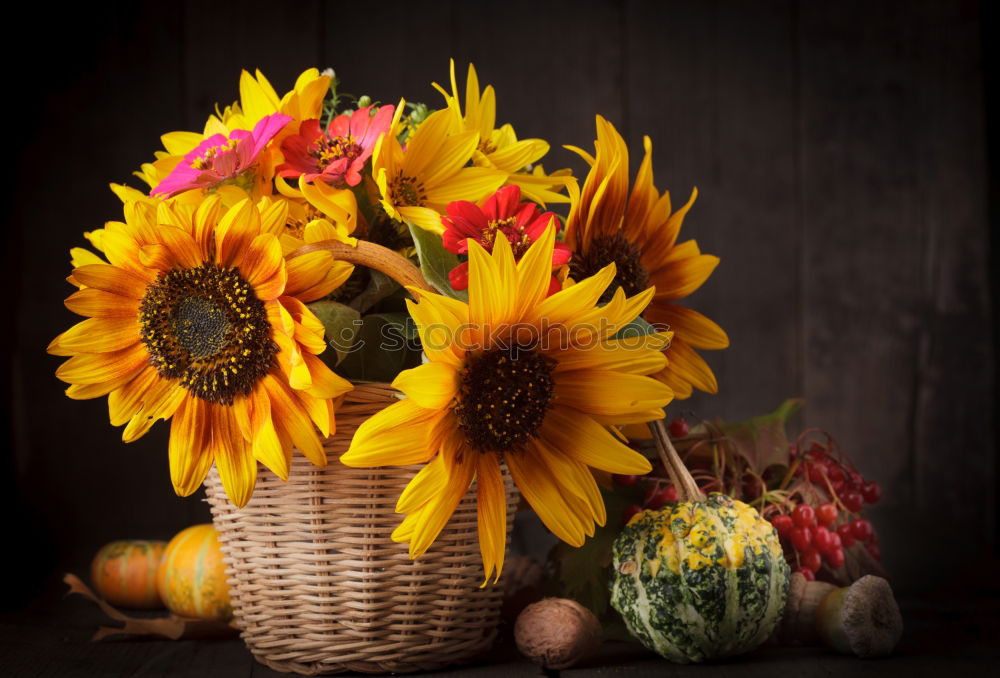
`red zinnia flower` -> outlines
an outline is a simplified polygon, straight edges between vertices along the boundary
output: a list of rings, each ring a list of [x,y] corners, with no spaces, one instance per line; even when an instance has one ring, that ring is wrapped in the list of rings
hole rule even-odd
[[[457,254],[468,254],[468,239],[473,239],[490,253],[499,234],[505,237],[511,245],[515,260],[519,260],[543,233],[550,223],[554,224],[557,234],[561,224],[553,212],[539,213],[537,205],[530,202],[519,203],[521,192],[517,185],[510,185],[500,189],[486,201],[481,209],[470,201],[456,201],[448,204],[447,213],[441,217],[445,230],[442,237],[445,249]],[[468,289],[468,262],[462,262],[448,274],[453,289],[462,290]],[[571,257],[571,251],[565,243],[556,242],[552,262],[553,268],[568,263]],[[553,293],[561,288],[559,281],[553,276],[548,294]]]
[[[394,106],[381,106],[373,116],[371,106],[358,109],[351,115],[340,115],[332,120],[324,133],[317,119],[302,121],[298,134],[286,138],[281,146],[286,162],[277,169],[279,176],[294,178],[304,175],[307,182],[312,182],[318,179],[335,186],[355,186],[361,182],[360,172],[372,154],[376,143],[381,134],[388,131],[393,117]]]

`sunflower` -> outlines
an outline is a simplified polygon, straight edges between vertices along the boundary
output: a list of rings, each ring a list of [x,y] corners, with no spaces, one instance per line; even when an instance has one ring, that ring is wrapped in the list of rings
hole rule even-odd
[[[672,213],[669,193],[660,194],[653,184],[652,145],[649,137],[644,137],[645,153],[630,196],[628,190],[628,149],[615,127],[597,115],[596,157],[577,148],[567,147],[581,155],[592,166],[579,196],[572,206],[566,228],[566,241],[575,251],[570,264],[570,276],[576,280],[586,278],[611,263],[617,264],[617,275],[607,294],[619,288],[632,295],[652,284],[657,290],[643,316],[650,323],[668,326],[675,334],[666,352],[669,363],[654,376],[670,386],[677,398],[688,398],[695,387],[710,394],[717,392],[717,381],[710,367],[694,349],[723,349],[729,345],[728,335],[715,323],[700,313],[676,303],[698,289],[709,277],[719,262],[718,257],[702,254],[695,240],[677,242],[683,220],[698,194],[695,188],[684,207]]]
[[[410,557],[419,557],[435,539],[474,480],[477,488],[479,539],[486,577],[502,570],[506,530],[503,461],[521,492],[547,527],[560,538],[578,547],[606,520],[605,506],[590,468],[627,475],[649,472],[649,461],[623,444],[607,427],[658,419],[672,395],[668,387],[645,375],[663,368],[662,348],[670,341],[669,332],[628,339],[613,339],[616,330],[633,320],[653,297],[652,288],[629,298],[619,289],[603,307],[597,302],[616,275],[613,263],[589,279],[549,296],[555,230],[549,227],[517,263],[507,238],[498,238],[491,254],[470,240],[469,304],[422,290],[408,308],[419,329],[427,363],[400,373],[393,386],[408,396],[366,421],[357,431],[341,462],[356,467],[426,463],[400,496],[396,510],[407,515],[391,537],[409,544]]]
[[[169,446],[170,477],[176,492],[184,497],[198,489],[214,461],[229,499],[238,507],[247,504],[255,485],[258,461],[286,480],[293,445],[317,466],[327,462],[320,438],[334,431],[333,399],[350,390],[350,384],[330,371],[317,356],[326,348],[323,326],[303,303],[322,297],[343,282],[344,275],[330,277],[330,253],[312,253],[286,261],[276,236],[284,226],[276,209],[262,215],[248,199],[225,211],[218,196],[210,196],[193,211],[186,204],[125,202],[126,222],[112,222],[89,238],[106,257],[74,255],[84,263],[73,270],[70,281],[80,288],[65,301],[68,309],[88,318],[57,337],[48,347],[49,353],[70,358],[57,369],[56,376],[70,384],[66,395],[79,400],[107,395],[112,425],[125,425],[123,440],[128,443],[144,435],[156,420],[172,419]]]
[[[398,221],[407,221],[427,230],[440,234],[444,231],[440,218],[449,203],[459,200],[476,201],[498,189],[506,179],[506,174],[498,170],[479,167],[466,167],[479,142],[479,134],[476,130],[449,134],[450,114],[446,109],[431,114],[408,138],[405,152],[397,137],[400,117],[406,102],[400,100],[388,133],[383,134],[376,144],[372,159],[372,173],[378,187],[386,214]]]
[[[518,139],[513,127],[508,123],[496,128],[496,96],[493,87],[489,85],[481,92],[475,67],[470,62],[467,73],[464,114],[459,101],[454,60],[450,60],[451,94],[436,83],[431,83],[445,98],[446,106],[452,115],[452,126],[454,131],[476,131],[479,135],[479,142],[472,157],[474,165],[498,170],[507,174],[507,182],[520,187],[526,198],[544,205],[548,202],[563,203],[570,201],[566,196],[556,192],[574,179],[565,170],[548,176],[537,163],[549,152],[549,144],[541,139]]]

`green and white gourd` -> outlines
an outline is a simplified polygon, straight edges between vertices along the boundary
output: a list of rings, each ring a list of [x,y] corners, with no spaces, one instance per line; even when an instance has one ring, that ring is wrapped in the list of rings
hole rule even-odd
[[[644,511],[634,516],[614,543],[612,555],[611,603],[622,616],[631,634],[648,648],[677,663],[701,662],[748,652],[767,639],[783,615],[790,575],[776,531],[754,508],[720,493],[702,495],[663,432],[655,431],[658,444],[665,438],[664,460],[683,501],[671,503],[657,511]]]

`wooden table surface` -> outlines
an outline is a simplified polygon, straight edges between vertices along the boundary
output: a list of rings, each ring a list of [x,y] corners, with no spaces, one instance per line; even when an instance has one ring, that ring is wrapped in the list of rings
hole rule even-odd
[[[687,666],[671,664],[637,645],[606,642],[595,656],[573,669],[547,673],[521,658],[510,640],[509,627],[502,627],[500,637],[492,650],[472,664],[443,671],[414,674],[419,676],[480,677],[562,676],[566,678],[672,676],[745,678],[783,676],[895,676],[943,678],[986,675],[1000,666],[1000,592],[973,600],[903,600],[902,605],[906,629],[900,646],[891,658],[865,661],[828,652],[820,648],[765,646],[738,658],[721,663]],[[89,676],[269,677],[282,675],[256,662],[239,639],[172,641],[122,637],[95,643],[89,640],[98,626],[110,623],[93,603],[77,596],[64,598],[55,590],[20,611],[0,614],[0,674],[3,678]]]

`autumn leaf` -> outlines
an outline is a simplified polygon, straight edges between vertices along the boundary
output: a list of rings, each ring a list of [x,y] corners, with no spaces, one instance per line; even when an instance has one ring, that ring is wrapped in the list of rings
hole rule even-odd
[[[786,426],[791,416],[800,409],[805,400],[799,398],[785,400],[773,413],[755,417],[733,424],[719,423],[720,429],[734,448],[735,452],[744,458],[752,470],[760,474],[770,466],[777,464],[787,466],[789,462],[789,442],[786,432]]]

